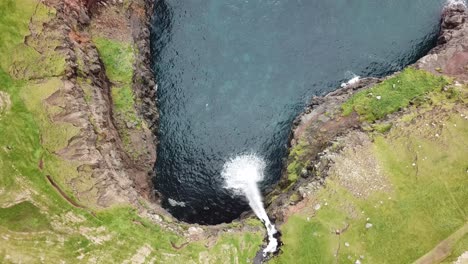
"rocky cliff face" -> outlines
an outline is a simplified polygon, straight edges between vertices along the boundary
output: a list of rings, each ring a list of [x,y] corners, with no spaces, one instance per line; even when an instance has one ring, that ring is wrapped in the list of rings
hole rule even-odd
[[[454,1],[444,9],[441,21],[441,31],[438,40],[437,46],[415,64],[416,67],[426,70],[435,74],[444,74],[455,77],[461,81],[465,81],[468,80],[467,66],[468,60],[467,38],[468,34],[468,15],[466,9],[466,5],[462,2],[458,1]]]
[[[139,206],[140,197],[152,201],[154,196],[151,179],[156,158],[156,140],[152,132],[156,131],[158,117],[155,102],[155,83],[150,69],[149,38],[148,22],[151,10],[151,1],[131,1],[126,3],[114,1],[83,1],[77,0],[55,1],[51,0],[45,2],[56,10],[56,16],[42,26],[41,33],[36,33],[32,28],[27,43],[38,43],[42,42],[56,43],[56,49],[65,57],[65,70],[60,77],[60,88],[45,101],[47,105],[61,109],[56,113],[50,113],[51,120],[58,124],[70,124],[80,132],[68,139],[68,145],[53,154],[75,166],[77,173],[71,177],[50,175],[52,179],[58,178],[60,185],[70,188],[73,194],[80,202],[92,207],[104,207],[124,203],[129,203]],[[134,51],[129,53],[134,58],[131,81],[109,78],[110,66],[105,64],[102,57],[106,46],[100,51],[96,45],[96,39],[104,41],[128,44]],[[135,102],[122,113],[116,108],[117,94],[113,90],[130,84],[135,97],[129,102]],[[114,56],[121,56],[119,49]]]

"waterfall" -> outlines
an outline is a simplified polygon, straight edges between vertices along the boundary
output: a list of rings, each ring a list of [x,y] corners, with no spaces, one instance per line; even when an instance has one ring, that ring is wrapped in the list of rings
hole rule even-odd
[[[225,181],[225,187],[237,195],[242,195],[246,197],[250,206],[255,214],[263,223],[267,229],[268,239],[268,245],[263,251],[264,256],[277,250],[278,242],[274,236],[277,232],[276,228],[270,221],[264,207],[261,194],[258,185],[258,183],[262,181],[264,176],[265,162],[259,157],[254,154],[247,154],[235,157],[224,164],[222,175]]]

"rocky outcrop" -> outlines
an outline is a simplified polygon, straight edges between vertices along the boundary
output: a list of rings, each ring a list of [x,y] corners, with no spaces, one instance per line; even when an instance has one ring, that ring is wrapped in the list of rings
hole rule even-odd
[[[465,3],[461,1],[451,1],[444,9],[443,14],[441,20],[441,31],[438,38],[438,45],[433,51],[433,52],[438,50],[443,49],[444,45],[450,41],[453,37],[457,38],[460,28],[464,26],[465,20],[467,19],[467,15],[465,11],[466,7]]]
[[[130,23],[132,31],[132,35],[134,42],[137,47],[138,53],[135,64],[135,73],[133,79],[133,89],[136,95],[139,99],[136,106],[140,113],[145,119],[149,125],[153,135],[156,135],[158,131],[159,117],[156,94],[157,89],[157,85],[154,79],[154,75],[151,69],[150,36],[150,20],[153,10],[153,0],[144,0],[139,6],[132,4],[129,9],[130,15]],[[157,138],[153,138],[156,145],[157,143]]]
[[[438,40],[438,45],[425,56],[418,61],[415,65],[418,68],[426,70],[435,74],[443,74],[455,77],[460,80],[468,80],[468,40],[468,17],[466,5],[460,1],[455,1],[448,5],[447,5],[443,12],[443,16],[441,20],[441,31]]]
[[[58,14],[65,23],[71,25],[67,33],[68,63],[67,78],[65,85],[69,94],[69,102],[75,102],[75,107],[70,112],[81,117],[71,121],[82,125],[82,134],[71,141],[68,148],[58,154],[73,161],[77,152],[84,154],[79,156],[79,160],[84,163],[78,169],[91,168],[92,172],[91,177],[97,180],[96,185],[92,187],[97,189],[96,201],[97,205],[106,207],[116,203],[127,202],[136,203],[139,195],[133,185],[131,170],[137,169],[132,167],[129,160],[122,147],[122,141],[114,125],[112,117],[112,106],[110,94],[110,84],[106,76],[104,66],[100,60],[98,52],[94,44],[90,41],[90,37],[85,30],[89,20],[85,10],[79,5],[69,5],[65,4],[58,8]],[[89,103],[84,100],[84,88],[76,81],[78,77],[89,80],[89,88],[92,92],[92,99]],[[82,68],[76,67],[82,61]],[[150,193],[144,195],[150,198]],[[74,183],[80,179],[73,179]],[[67,103],[66,108],[70,107]]]
[[[61,77],[62,84],[58,91],[46,100],[46,104],[62,109],[50,117],[54,122],[70,124],[79,130],[78,134],[69,139],[66,147],[54,153],[58,158],[76,166],[76,173],[57,177],[65,180],[59,183],[72,190],[74,196],[84,205],[95,208],[125,203],[129,203],[141,208],[141,199],[154,200],[154,189],[151,181],[156,155],[156,140],[148,127],[154,130],[157,125],[157,111],[155,103],[155,85],[149,62],[149,37],[148,24],[151,1],[131,1],[127,16],[115,17],[116,22],[128,26],[139,51],[136,56],[133,86],[138,103],[136,107],[147,122],[141,129],[132,131],[131,135],[138,144],[132,147],[138,149],[140,154],[136,158],[129,155],[129,150],[125,148],[121,132],[116,127],[111,88],[113,84],[108,79],[104,65],[90,33],[90,26],[99,12],[113,4],[124,5],[116,2],[71,0],[61,1],[50,0],[46,3],[56,9],[56,16],[44,26],[44,32],[54,32],[55,40],[60,45],[55,48],[65,55],[65,71]],[[32,34],[27,40],[33,42],[38,36]],[[148,206],[159,207],[153,203]]]

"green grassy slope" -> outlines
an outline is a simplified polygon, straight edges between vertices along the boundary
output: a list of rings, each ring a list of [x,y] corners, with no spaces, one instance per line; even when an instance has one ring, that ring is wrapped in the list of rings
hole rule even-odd
[[[468,223],[468,185],[467,168],[468,124],[466,117],[467,88],[459,86],[425,95],[421,102],[412,107],[408,114],[394,120],[389,132],[367,132],[372,141],[365,151],[348,151],[345,157],[355,160],[364,160],[370,157],[375,158],[386,183],[392,187],[373,192],[367,197],[356,196],[354,191],[340,181],[337,175],[331,175],[327,181],[326,188],[322,190],[298,213],[290,217],[282,227],[284,244],[282,254],[272,263],[354,263],[358,260],[362,263],[411,263],[430,251],[442,241]],[[468,249],[466,235],[460,234],[452,247],[445,247],[450,254],[441,257],[446,261],[454,260]],[[345,104],[345,108],[363,99],[366,91],[358,94]],[[434,78],[429,75],[429,80],[420,80],[424,83],[433,82]],[[321,204],[320,210],[313,210],[316,204]],[[366,109],[374,114],[375,107]],[[362,116],[373,116],[365,112],[361,112]],[[371,224],[371,228],[366,228],[366,224]],[[340,230],[341,234],[337,235],[336,230]],[[356,185],[356,190],[363,187]],[[394,89],[387,85],[387,89]]]
[[[440,89],[449,83],[449,79],[442,77],[437,77],[429,73],[422,70],[417,70],[410,67],[404,70],[399,74],[384,81],[367,90],[359,92],[352,96],[343,106],[343,111],[344,115],[348,115],[355,110],[365,121],[374,121],[383,118],[388,114],[395,112],[409,105],[412,100],[434,90]]]

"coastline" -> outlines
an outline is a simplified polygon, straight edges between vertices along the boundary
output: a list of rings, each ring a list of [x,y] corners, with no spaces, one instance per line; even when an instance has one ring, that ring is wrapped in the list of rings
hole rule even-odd
[[[148,124],[153,136],[154,145],[157,146],[158,115],[156,101],[157,82],[151,70],[151,59],[149,37],[149,30],[154,0],[144,0],[145,15],[141,16],[141,11],[130,10],[132,14],[131,21],[133,30],[132,34],[134,43],[138,46],[138,55],[136,59],[133,81],[133,90],[138,98],[135,107]],[[331,112],[336,112],[338,107],[354,94],[362,90],[368,89],[377,84],[398,74],[398,72],[391,75],[379,78],[370,77],[362,78],[357,82],[335,90],[323,96],[313,96],[311,102],[301,114],[296,117],[293,123],[288,141],[288,153],[297,145],[306,128],[310,129],[312,121],[330,119],[326,116]],[[453,1],[445,6],[441,19],[441,27],[437,44],[427,55],[408,67],[414,67],[426,70],[435,74],[440,74],[441,67],[432,65],[427,60],[450,49],[454,38],[460,40],[464,36],[459,36],[455,33],[465,21],[460,19],[459,12],[463,12],[463,3]],[[312,148],[318,158],[314,161],[320,164],[319,174],[324,174],[329,166],[325,163],[320,163],[320,152],[324,150],[329,142],[351,130],[358,128],[361,124],[356,115],[338,120],[332,130],[327,128],[326,133],[317,132],[321,137],[316,146]],[[298,191],[301,186],[308,184],[307,180],[298,183],[292,187],[284,180],[287,175],[287,161],[283,168],[283,174],[277,185],[280,187],[268,193],[265,199],[268,206],[268,211],[273,213],[275,219],[282,219],[271,208],[279,207],[285,201],[277,200],[278,204],[272,203],[271,198],[278,195],[277,191],[287,189],[286,197],[289,202],[291,194]],[[318,179],[317,185],[323,185],[325,177]],[[249,218],[251,213],[241,215],[240,219]],[[312,129],[320,131],[324,122]],[[154,177],[154,173],[150,178]]]
[[[336,251],[325,261],[322,253],[315,261],[326,262],[350,260],[360,263],[373,250],[363,251],[361,247],[371,247],[373,240],[363,244],[373,232],[367,231],[379,222],[378,232],[383,234],[382,239],[399,243],[398,238],[388,239],[399,228],[391,227],[393,218],[386,218],[392,205],[399,202],[393,199],[402,188],[411,188],[412,192],[428,192],[418,181],[420,166],[425,170],[425,177],[438,170],[438,166],[444,164],[444,171],[457,168],[443,163],[438,165],[422,164],[428,157],[423,156],[421,161],[418,155],[436,155],[432,150],[437,149],[443,153],[451,153],[451,159],[456,160],[456,142],[464,140],[463,130],[447,135],[446,123],[457,119],[466,120],[466,96],[468,52],[465,44],[468,37],[468,17],[466,5],[458,0],[447,4],[443,11],[437,46],[416,62],[393,74],[382,78],[364,78],[356,83],[334,91],[322,97],[314,97],[305,111],[296,118],[290,133],[289,153],[280,182],[265,198],[268,214],[282,233],[281,237],[282,245],[279,255],[283,261],[313,261],[308,251],[295,241],[308,241],[313,247]],[[435,86],[433,91],[406,98],[407,102],[380,117],[371,115],[372,105],[387,107],[383,105],[387,94],[380,94],[387,89],[395,89],[409,81],[425,85],[426,78],[446,82],[441,86]],[[466,233],[466,225],[462,219],[459,225],[452,227],[449,238],[439,243],[425,245],[430,251],[419,259],[416,263],[440,263],[435,261],[463,259],[463,251],[456,250],[456,245],[463,248],[463,237]],[[402,256],[390,251],[388,255],[380,255],[384,260],[403,261]],[[413,148],[422,148],[423,142],[434,142],[434,146],[424,154]],[[403,159],[396,168],[388,163],[388,155],[396,155],[393,159]],[[354,243],[359,243],[358,248],[354,248],[354,254],[360,251],[365,254],[352,256],[347,248]],[[407,177],[417,177],[410,187],[398,181],[405,181]],[[348,108],[360,100],[372,104],[354,106],[360,108]],[[322,239],[312,239],[305,230],[309,230]],[[393,144],[382,153],[382,142]],[[388,195],[389,202],[375,199],[379,196]],[[422,224],[416,221],[408,225],[416,228]],[[414,204],[414,211],[427,205]],[[394,211],[393,217],[401,217],[402,212]],[[452,172],[462,178],[462,172]],[[390,227],[386,236],[384,227]],[[448,221],[449,216],[438,221]],[[444,140],[437,140],[444,134]],[[427,207],[438,208],[434,204]],[[393,90],[389,94],[397,95]],[[383,206],[387,211],[380,211]],[[460,214],[463,220],[463,209]],[[383,252],[375,248],[375,252]],[[461,125],[457,122],[454,127]]]
[[[0,78],[5,85],[0,87],[0,129],[4,136],[0,145],[0,262],[36,262],[39,257],[42,262],[133,263],[155,262],[184,263],[262,262],[273,258],[274,263],[298,262],[301,257],[329,256],[335,261],[346,262],[350,255],[363,262],[358,253],[364,246],[363,237],[382,234],[379,244],[400,236],[394,244],[385,244],[382,248],[394,249],[412,239],[426,245],[407,250],[414,256],[431,259],[439,247],[447,250],[437,258],[462,255],[455,246],[444,244],[444,240],[460,239],[468,229],[453,226],[466,219],[450,218],[439,223],[449,228],[429,237],[423,235],[439,222],[419,212],[422,220],[404,236],[406,230],[396,229],[397,233],[385,233],[386,221],[378,222],[380,216],[411,203],[398,204],[397,188],[388,184],[375,159],[402,144],[397,153],[410,161],[396,169],[410,172],[411,180],[423,181],[418,172],[424,170],[426,154],[432,164],[444,159],[422,152],[416,156],[406,145],[435,143],[427,149],[437,149],[445,155],[462,159],[464,152],[455,146],[463,139],[464,117],[468,116],[462,90],[468,83],[468,49],[465,44],[468,37],[468,21],[466,9],[454,5],[445,10],[438,45],[431,52],[403,71],[380,79],[364,78],[360,82],[311,100],[309,107],[295,119],[291,132],[289,155],[280,184],[264,198],[276,226],[283,233],[281,251],[267,259],[260,258],[265,242],[265,230],[260,221],[247,212],[231,223],[212,226],[192,225],[176,220],[159,205],[152,185],[153,169],[156,159],[158,116],[156,95],[157,83],[151,70],[150,25],[154,0],[98,1],[87,7],[80,0],[21,0],[12,12],[21,19],[12,25],[20,31],[12,46],[1,50]],[[409,69],[422,69],[424,73],[410,71],[435,81],[438,86],[445,75],[453,78],[454,82],[435,92],[435,99],[417,98],[408,105],[377,120],[364,121],[358,113],[343,114],[343,104],[361,92],[386,83]],[[373,197],[361,178],[355,178],[360,185],[348,193],[335,181],[336,174],[349,172],[350,168],[366,174],[362,167],[373,169],[366,181],[379,184],[396,206],[387,201],[387,195],[362,210],[370,214],[376,205],[386,209],[371,215],[364,215],[354,202],[365,203]],[[451,175],[459,174],[458,166],[443,162],[441,172]],[[370,255],[386,257],[369,246],[365,263],[381,263]],[[400,141],[402,136],[408,137],[419,128],[429,140],[423,141],[416,137]],[[464,213],[464,209],[443,206],[442,214]],[[456,192],[453,197],[435,196],[433,203],[441,197],[443,202],[466,197]],[[392,144],[384,152],[371,152],[386,140]],[[331,193],[346,201],[347,205],[333,204]],[[424,189],[421,196],[410,197],[418,201],[429,200]],[[337,166],[350,160],[354,161],[351,168]],[[367,158],[361,166],[352,155]],[[453,149],[443,152],[444,144],[452,143]],[[336,210],[325,217],[320,214],[327,210]],[[441,245],[424,243],[432,238]],[[410,215],[396,222],[414,220]],[[418,189],[416,184],[410,186],[411,191]],[[33,1],[37,6],[27,9]],[[432,206],[422,207],[430,212]]]
[[[324,186],[329,166],[328,162],[324,157],[324,151],[329,148],[336,138],[369,125],[364,122],[355,114],[345,117],[341,115],[341,105],[358,92],[368,89],[399,74],[401,71],[380,78],[368,77],[362,78],[358,81],[335,90],[323,96],[314,96],[303,112],[296,117],[291,128],[288,141],[288,158],[285,162],[282,175],[276,187],[269,191],[265,199],[268,206],[267,210],[280,224],[284,218],[282,210],[290,205],[291,197],[299,192],[302,187],[312,184],[314,189],[318,189]],[[440,32],[436,46],[427,54],[414,63],[404,68],[412,67],[424,70],[436,75],[445,75],[453,77],[462,83],[468,82],[467,74],[460,68],[467,60],[462,42],[467,38],[467,13],[466,5],[461,1],[450,1],[444,8],[441,18]],[[307,134],[315,134],[307,146],[309,164],[317,164],[313,166],[304,166],[302,175],[293,184],[288,178],[288,167],[295,158],[290,156],[296,147],[301,148],[300,143],[307,129]],[[301,199],[294,198],[292,204],[298,203]],[[457,56],[463,58],[458,60],[453,59]]]

